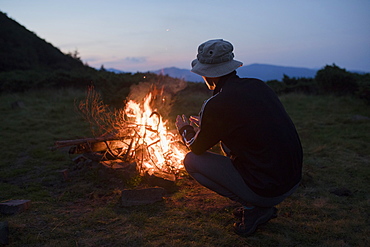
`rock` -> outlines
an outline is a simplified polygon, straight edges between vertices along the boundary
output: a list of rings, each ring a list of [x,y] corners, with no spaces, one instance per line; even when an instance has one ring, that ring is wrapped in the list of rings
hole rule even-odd
[[[331,190],[330,193],[334,194],[338,196],[351,196],[354,194],[348,189],[343,187],[341,188],[336,188]]]
[[[136,162],[131,163],[127,163],[120,160],[109,160],[107,161],[101,161],[99,164],[99,175],[105,177],[115,177],[123,179],[121,180],[126,180],[138,175],[137,166]]]
[[[124,161],[117,159],[119,160],[112,160],[102,161],[99,163],[106,167],[112,169],[116,171],[126,170],[133,171],[135,172],[137,166],[135,162],[134,163],[130,163],[122,162]]]
[[[64,169],[59,171],[58,172],[60,173],[63,180],[64,181],[68,181],[69,179],[69,171],[68,169]]]
[[[3,245],[8,245],[9,243],[8,237],[9,233],[8,222],[6,221],[2,222],[0,222],[0,244]]]
[[[154,172],[154,173],[150,175],[147,173],[145,174],[145,178],[150,186],[156,186],[164,188],[167,192],[172,193],[177,191],[178,189],[177,185],[176,184],[176,177],[174,174],[170,174],[161,172]]]
[[[83,155],[79,155],[72,160],[75,164],[81,163],[79,162],[83,162],[88,159]]]
[[[11,108],[13,109],[17,109],[24,108],[25,106],[24,102],[22,101],[18,101],[20,100],[13,102],[11,104]]]
[[[26,210],[30,207],[31,201],[29,200],[11,200],[4,202],[0,203],[0,213],[8,215],[17,214],[15,213],[20,213]]]
[[[370,119],[370,118],[365,116],[359,115],[353,115],[351,118],[352,121],[369,121]]]
[[[127,190],[123,190],[121,195],[121,205],[124,207],[136,206],[141,205],[145,205],[152,204],[156,202],[162,201],[165,194],[165,189],[161,188],[145,188],[147,189]]]

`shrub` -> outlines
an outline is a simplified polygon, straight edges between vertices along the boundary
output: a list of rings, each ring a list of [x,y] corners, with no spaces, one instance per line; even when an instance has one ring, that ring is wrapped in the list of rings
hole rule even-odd
[[[356,93],[357,97],[358,97],[365,100],[366,102],[370,104],[370,73],[362,76],[358,84],[358,89]]]
[[[286,91],[287,87],[285,83],[277,80],[271,80],[266,82],[269,87],[277,94],[280,95],[284,93],[286,93]]]
[[[355,74],[348,72],[344,69],[341,68],[334,64],[331,66],[327,65],[322,69],[317,72],[315,79],[321,92],[324,93],[333,93],[338,95],[353,94],[357,91],[358,86]]]
[[[289,93],[299,93],[312,94],[316,94],[318,90],[316,82],[311,78],[293,78],[295,77],[290,78],[289,76],[285,75],[284,74],[283,81],[281,81],[273,80],[265,82],[279,95]]]

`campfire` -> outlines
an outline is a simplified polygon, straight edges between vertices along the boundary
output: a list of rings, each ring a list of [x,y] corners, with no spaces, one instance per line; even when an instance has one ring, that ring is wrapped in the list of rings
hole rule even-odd
[[[55,144],[55,148],[70,147],[69,153],[76,154],[94,155],[95,159],[106,164],[110,164],[108,160],[118,160],[127,164],[135,164],[138,172],[142,175],[163,174],[163,178],[168,174],[178,176],[183,169],[182,161],[186,153],[186,149],[176,131],[169,130],[168,123],[157,110],[156,105],[165,105],[166,98],[163,93],[164,89],[151,84],[149,92],[139,101],[131,99],[127,100],[124,109],[112,109],[103,103],[100,95],[92,87],[88,89],[86,100],[81,101],[76,104],[78,110],[89,124],[92,133],[95,137],[82,139],[58,141]]]
[[[152,109],[151,110],[150,104],[152,97],[152,93],[149,93],[145,98],[143,104],[138,103],[131,100],[127,102],[124,112],[127,117],[127,128],[130,133],[128,138],[129,144],[126,153],[128,152],[128,157],[138,163],[141,171],[146,171],[150,174],[155,171],[159,171],[169,173],[176,173],[183,168],[182,163],[185,153],[183,148],[181,148],[178,136],[167,129],[166,124],[159,113]]]

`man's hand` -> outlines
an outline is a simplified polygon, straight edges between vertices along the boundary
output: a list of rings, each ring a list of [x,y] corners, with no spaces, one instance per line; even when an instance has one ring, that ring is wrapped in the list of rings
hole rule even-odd
[[[190,124],[186,116],[184,114],[180,116],[180,115],[177,116],[175,125],[176,125],[177,130],[180,131],[181,128],[187,125],[191,125]]]
[[[200,123],[200,117],[198,116],[190,116],[189,120],[191,120],[189,121],[197,127],[199,127]]]

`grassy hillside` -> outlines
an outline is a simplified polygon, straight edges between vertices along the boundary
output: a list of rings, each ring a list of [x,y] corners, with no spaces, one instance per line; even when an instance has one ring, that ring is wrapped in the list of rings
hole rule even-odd
[[[28,30],[23,26],[10,18],[4,13],[0,12],[0,92],[7,92],[24,91],[37,88],[54,87],[64,87],[68,86],[83,87],[90,84],[96,76],[96,70],[86,65],[74,54],[68,55],[63,53],[51,44],[37,36],[36,34]]]
[[[304,168],[303,181],[298,191],[279,206],[279,216],[265,225],[249,238],[241,238],[229,230],[234,220],[230,213],[236,204],[203,188],[187,177],[179,181],[179,191],[168,195],[163,202],[144,207],[123,208],[119,206],[120,191],[128,186],[125,182],[103,175],[97,167],[76,167],[65,150],[51,152],[49,148],[55,141],[90,136],[87,126],[74,110],[74,100],[85,97],[85,92],[72,89],[60,90],[45,90],[0,95],[0,111],[2,118],[0,125],[0,144],[2,148],[0,163],[0,201],[12,199],[32,199],[31,208],[21,214],[8,216],[0,215],[0,220],[9,222],[11,246],[208,246],[366,246],[370,239],[369,197],[370,161],[370,120],[359,116],[370,116],[370,109],[363,101],[350,97],[316,96],[293,94],[280,96],[297,127],[304,149]],[[196,113],[206,96],[188,89],[190,94],[184,93],[178,96],[171,117],[184,112]],[[59,173],[63,169],[70,169],[70,181],[64,181]],[[189,101],[191,95],[193,104],[185,106]]]
[[[128,94],[130,86],[143,81],[143,78],[159,78],[159,76],[153,74],[135,73],[117,74],[103,70],[98,71],[82,63],[77,53],[69,54],[64,54],[60,50],[38,36],[14,20],[10,18],[4,13],[0,12],[0,93],[13,92],[21,92],[43,88],[62,88],[71,87],[84,89],[88,86],[93,85],[104,93],[104,96],[108,103],[115,104],[124,100]],[[117,96],[118,92],[122,97]],[[113,97],[111,92],[115,92]]]
[[[63,69],[68,70],[86,67],[79,60],[64,54],[58,49],[51,44],[40,38],[34,33],[28,30],[23,26],[8,17],[5,13],[0,12],[0,52],[1,56],[0,65],[0,72],[12,71],[13,70],[36,70],[45,69],[49,70],[54,69]]]

